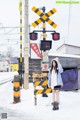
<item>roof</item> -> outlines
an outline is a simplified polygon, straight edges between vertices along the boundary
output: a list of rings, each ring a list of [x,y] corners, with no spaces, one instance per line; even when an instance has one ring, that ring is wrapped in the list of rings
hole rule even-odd
[[[76,55],[68,54],[59,54],[55,53],[57,54],[49,53],[49,56],[54,56],[61,57],[65,57],[76,58],[80,58],[80,55]]]
[[[62,44],[61,46],[57,48],[57,50],[64,46],[65,45],[66,46],[70,46],[78,48],[80,48],[80,46],[73,45],[67,44]]]

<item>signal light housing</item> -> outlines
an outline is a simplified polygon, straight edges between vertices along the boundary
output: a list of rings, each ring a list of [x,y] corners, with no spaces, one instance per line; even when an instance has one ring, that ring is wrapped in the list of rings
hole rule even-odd
[[[37,40],[38,38],[38,33],[35,33],[33,32],[28,34],[30,34],[30,40]]]
[[[56,33],[50,33],[52,34],[52,38],[55,42],[56,41],[60,39],[60,33],[54,32]]]
[[[45,50],[50,50],[52,46],[52,41],[48,40],[49,41],[45,40],[47,41],[41,40],[40,46],[40,50],[47,51]]]

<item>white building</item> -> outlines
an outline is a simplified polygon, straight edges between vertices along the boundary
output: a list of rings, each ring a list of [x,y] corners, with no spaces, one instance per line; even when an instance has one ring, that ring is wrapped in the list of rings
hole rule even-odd
[[[5,72],[3,71],[7,72],[10,71],[10,65],[7,60],[0,60],[0,72]]]
[[[64,54],[69,54],[80,55],[80,47],[78,46],[71,45],[65,44],[61,45],[57,50],[57,53]]]

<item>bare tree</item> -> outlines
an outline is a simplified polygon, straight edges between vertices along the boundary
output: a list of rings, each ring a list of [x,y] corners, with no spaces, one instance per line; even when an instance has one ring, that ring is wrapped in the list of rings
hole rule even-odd
[[[12,47],[8,47],[7,49],[7,53],[6,56],[8,57],[12,57],[13,55],[13,51]]]

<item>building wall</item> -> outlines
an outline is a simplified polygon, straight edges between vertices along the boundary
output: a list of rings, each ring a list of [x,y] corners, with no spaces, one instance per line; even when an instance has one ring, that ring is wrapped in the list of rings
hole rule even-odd
[[[80,90],[80,67],[78,70],[78,87]]]
[[[76,58],[68,57],[64,57],[58,56],[60,61],[61,65],[62,63],[63,68],[77,68],[80,63],[80,58]],[[53,58],[54,59],[56,57],[57,57],[57,56],[50,56],[49,57],[49,66],[51,66],[51,62]]]
[[[40,73],[41,71],[41,60],[39,59],[29,59],[29,81],[32,82],[32,76],[33,72]]]
[[[80,55],[80,48],[79,47],[67,46],[66,47],[66,53],[69,54],[76,54]]]
[[[78,64],[80,64],[80,58],[76,58],[64,57],[58,57],[60,61],[60,63],[61,63],[63,68],[66,69],[67,68],[68,69],[72,69],[73,67],[73,69],[78,67]],[[37,72],[40,73],[41,71],[41,60],[35,59],[30,59],[29,62],[30,60],[29,65],[29,69],[30,81],[32,81],[32,74],[33,72]],[[52,59],[53,59],[58,56],[49,56],[49,66],[51,66],[51,63]],[[79,74],[80,74],[80,73],[79,72]]]
[[[10,64],[11,70],[12,72],[17,71],[18,71],[18,64]]]

